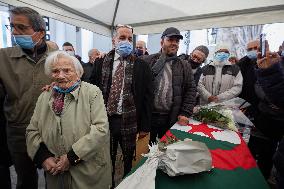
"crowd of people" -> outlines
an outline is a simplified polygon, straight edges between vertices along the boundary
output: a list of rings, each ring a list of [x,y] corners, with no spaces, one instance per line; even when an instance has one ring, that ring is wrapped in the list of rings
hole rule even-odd
[[[148,54],[145,42],[138,41],[133,49],[133,27],[126,25],[118,25],[115,29],[112,41],[113,49],[106,54],[94,49],[88,51],[89,63],[83,63],[80,56],[76,55],[73,45],[66,41],[60,51],[57,44],[45,40],[45,23],[40,14],[31,8],[23,7],[16,7],[10,11],[10,27],[16,46],[0,49],[0,102],[1,106],[0,123],[1,149],[0,166],[1,188],[11,189],[9,167],[13,164],[17,174],[17,189],[38,189],[38,177],[37,168],[44,168],[47,189],[66,188],[114,188],[115,167],[118,145],[122,146],[124,177],[131,171],[133,158],[135,153],[137,135],[141,138],[150,135],[150,144],[155,142],[176,122],[181,125],[187,125],[196,105],[222,102],[239,96],[251,104],[244,112],[252,120],[255,126],[248,145],[265,179],[269,179],[273,163],[277,170],[277,183],[279,189],[284,187],[284,86],[284,41],[277,52],[270,52],[268,43],[266,43],[266,53],[263,57],[259,51],[259,40],[250,41],[247,45],[247,55],[239,60],[230,55],[230,47],[225,44],[216,44],[213,61],[203,66],[210,52],[205,45],[198,46],[189,54],[176,55],[183,37],[177,28],[169,27],[161,35],[161,50],[155,54]]]

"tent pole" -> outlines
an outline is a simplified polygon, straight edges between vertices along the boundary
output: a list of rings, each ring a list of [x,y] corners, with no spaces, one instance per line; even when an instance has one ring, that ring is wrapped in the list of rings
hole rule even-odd
[[[111,37],[113,37],[114,29],[115,29],[114,25],[117,13],[118,8],[120,1],[121,0],[117,0],[116,3],[114,14],[111,25]]]

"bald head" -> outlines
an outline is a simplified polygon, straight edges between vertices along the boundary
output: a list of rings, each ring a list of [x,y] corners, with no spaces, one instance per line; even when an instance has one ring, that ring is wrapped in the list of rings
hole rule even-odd
[[[143,41],[137,41],[136,44],[136,49],[138,49],[142,51],[143,53],[142,54],[144,55],[147,49],[146,47],[146,43]]]
[[[55,50],[59,50],[59,48],[57,44],[55,42],[51,41],[46,41],[47,45],[53,49]]]
[[[252,40],[254,41],[250,41],[247,45],[247,51],[257,50],[259,46],[260,45],[259,40]]]
[[[98,50],[94,48],[94,49],[89,50],[88,54],[89,58],[89,62],[91,63],[95,63],[94,62],[100,54],[99,50]]]
[[[137,46],[144,48],[146,48],[146,43],[143,41],[137,41],[136,43],[136,47],[139,47]]]

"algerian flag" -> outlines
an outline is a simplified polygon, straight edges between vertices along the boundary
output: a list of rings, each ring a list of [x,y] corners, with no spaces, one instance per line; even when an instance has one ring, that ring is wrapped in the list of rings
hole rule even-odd
[[[187,126],[181,126],[176,124],[165,134],[181,140],[188,138],[205,143],[211,152],[213,169],[209,172],[200,173],[195,175],[186,175],[172,178],[158,170],[156,176],[156,188],[165,189],[223,189],[269,189],[269,188],[257,165],[244,141],[239,134],[230,130],[225,130],[195,121],[191,121]],[[165,140],[164,136],[161,140]]]

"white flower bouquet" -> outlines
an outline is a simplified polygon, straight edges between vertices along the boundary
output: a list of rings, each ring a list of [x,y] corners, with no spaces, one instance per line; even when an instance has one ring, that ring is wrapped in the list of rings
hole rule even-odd
[[[240,111],[239,107],[242,106],[249,106],[243,99],[239,98],[235,98],[221,103],[211,103],[207,105],[203,106],[197,106],[194,111],[193,118],[194,119],[201,122],[214,126],[224,129],[229,129],[234,131],[238,131],[237,126],[236,128],[236,123],[240,123],[246,125],[253,126],[252,122]]]

